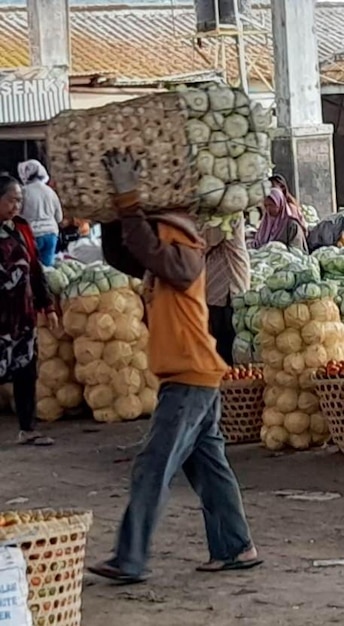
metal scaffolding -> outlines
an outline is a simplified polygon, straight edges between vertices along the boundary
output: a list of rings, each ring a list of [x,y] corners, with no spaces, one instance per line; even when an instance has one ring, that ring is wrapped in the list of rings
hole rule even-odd
[[[257,62],[258,58],[248,57],[246,49],[246,38],[250,36],[256,36],[263,37],[268,45],[267,37],[269,32],[263,23],[253,18],[252,15],[248,16],[242,15],[239,11],[238,4],[238,0],[233,0],[234,14],[234,25],[221,24],[220,19],[219,4],[218,0],[214,0],[215,16],[215,29],[207,32],[198,32],[193,38],[194,47],[197,52],[204,60],[205,56],[201,49],[203,39],[215,44],[214,45],[215,51],[213,63],[213,69],[220,70],[224,79],[227,80],[227,62],[226,45],[235,43],[239,73],[240,86],[248,95],[249,91],[249,74],[254,68],[269,91],[274,92],[273,84],[262,74],[257,66]]]

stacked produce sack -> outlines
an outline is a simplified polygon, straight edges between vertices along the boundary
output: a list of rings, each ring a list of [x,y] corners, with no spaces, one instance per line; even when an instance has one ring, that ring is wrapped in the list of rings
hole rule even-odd
[[[188,114],[187,134],[196,156],[196,167],[200,175],[197,193],[200,198],[202,213],[208,215],[215,214],[210,223],[214,226],[220,226],[230,240],[233,232],[232,225],[240,212],[254,210],[263,200],[265,193],[264,181],[267,177],[271,163],[269,129],[272,120],[271,111],[265,110],[259,103],[252,104],[246,95],[239,90],[232,90],[229,86],[212,84],[202,86],[198,89],[181,85],[177,88],[186,102]]]
[[[299,261],[273,273],[267,280],[267,285],[261,290],[261,298],[266,307],[262,312],[260,337],[266,387],[264,396],[265,406],[263,417],[262,440],[269,449],[279,450],[288,445],[296,449],[306,449],[313,445],[320,445],[329,438],[327,425],[319,410],[318,400],[313,390],[312,379],[317,369],[324,366],[330,361],[344,359],[344,326],[340,321],[339,310],[333,299],[335,292],[333,285],[321,281],[319,265],[316,259],[300,255]]]
[[[277,270],[281,270],[292,262],[300,258],[300,255],[296,252],[290,252],[284,244],[274,242],[266,245],[257,250],[249,250],[250,258],[251,275],[250,279],[251,285],[251,290],[232,299],[233,312],[233,324],[236,335],[233,346],[233,354],[234,362],[238,364],[248,364],[252,362],[259,363],[261,360],[260,339],[259,335],[260,325],[260,314],[262,306],[261,290],[264,286],[268,278]]]
[[[114,148],[123,150],[130,148],[134,157],[142,161],[138,187],[142,208],[147,212],[191,205],[205,221],[214,220],[213,224],[221,226],[228,237],[232,236],[232,221],[239,212],[255,210],[265,195],[265,184],[271,168],[269,128],[272,120],[272,110],[266,110],[259,104],[253,104],[245,93],[222,82],[194,85],[179,85],[173,93],[162,93],[121,103],[113,103],[101,108],[66,112],[53,119],[48,128],[48,148],[52,176],[56,181],[58,193],[67,214],[100,222],[112,221],[113,217],[113,188],[101,163],[104,153]]]
[[[344,248],[333,246],[319,248],[314,253],[313,251],[312,257],[317,259],[319,263],[323,280],[324,280],[333,285],[336,285],[337,289],[336,302],[340,309],[342,321],[344,318]]]
[[[45,421],[53,421],[81,405],[83,400],[83,393],[82,386],[76,381],[74,373],[75,361],[72,338],[64,332],[62,325],[55,332],[48,329],[44,316],[39,316],[38,321],[38,378],[36,390],[36,397],[37,401],[36,412],[38,418]]]
[[[154,410],[156,403],[157,381],[148,369],[146,350],[148,331],[143,322],[143,306],[140,297],[130,288],[128,277],[107,266],[99,265],[98,267],[85,269],[79,278],[70,284],[62,304],[64,329],[73,339],[73,348],[76,361],[75,376],[78,382],[84,386],[84,398],[92,410],[95,420],[106,422],[134,419],[143,414],[149,414]]]

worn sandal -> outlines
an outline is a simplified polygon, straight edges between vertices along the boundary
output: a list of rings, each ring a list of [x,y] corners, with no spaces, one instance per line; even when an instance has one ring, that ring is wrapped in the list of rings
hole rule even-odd
[[[17,443],[20,445],[46,446],[50,446],[54,444],[54,440],[51,438],[43,435],[37,431],[20,431],[18,435]]]
[[[206,572],[215,573],[225,571],[238,571],[249,570],[259,566],[263,564],[263,560],[257,559],[245,560],[247,561],[241,560],[217,561],[211,561],[205,564],[201,565],[196,568],[196,571],[201,572]]]
[[[119,585],[126,585],[144,583],[148,578],[144,576],[133,576],[122,572],[119,568],[111,566],[108,562],[101,562],[97,564],[88,568],[89,572],[98,576],[111,580]]]

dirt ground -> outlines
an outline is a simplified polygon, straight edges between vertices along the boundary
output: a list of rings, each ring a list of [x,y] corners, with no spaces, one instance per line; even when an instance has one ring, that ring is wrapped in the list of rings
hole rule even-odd
[[[333,448],[305,453],[272,456],[258,446],[230,447],[228,453],[239,477],[255,540],[265,561],[263,568],[250,573],[197,574],[194,570],[196,565],[207,558],[199,503],[181,476],[176,479],[168,508],[155,538],[151,563],[152,577],[145,585],[117,588],[86,574],[83,598],[83,626],[195,626],[326,626],[344,623],[344,567],[319,568],[313,566],[313,560],[344,558],[343,498],[323,502],[288,499],[274,492],[282,490],[296,490],[333,492],[344,495],[344,457]],[[111,548],[115,529],[126,502],[131,461],[136,451],[134,444],[142,438],[147,426],[145,422],[104,426],[87,421],[55,423],[48,428],[56,439],[56,447],[48,449],[14,447],[15,427],[14,419],[0,418],[1,487],[0,496],[0,509],[15,508],[9,501],[19,498],[29,498],[17,508],[40,506],[75,506],[94,510],[94,524],[90,534],[87,555],[88,564],[107,555]]]

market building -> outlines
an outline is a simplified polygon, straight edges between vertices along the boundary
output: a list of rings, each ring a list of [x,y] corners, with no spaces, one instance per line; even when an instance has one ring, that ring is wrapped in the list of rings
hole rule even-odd
[[[167,82],[207,78],[219,71],[234,85],[242,79],[241,69],[243,52],[246,77],[250,95],[268,106],[275,106],[274,61],[279,64],[278,49],[273,44],[271,2],[253,2],[249,11],[243,16],[240,53],[235,27],[229,27],[219,33],[210,32],[204,36],[197,33],[194,5],[190,3],[159,4],[129,3],[125,6],[97,2],[72,4],[68,13],[65,0],[55,0],[51,3],[28,0],[27,6],[0,5],[0,64],[2,68],[0,92],[0,150],[9,160],[44,152],[45,123],[64,108],[87,108],[125,99],[164,88]],[[324,123],[334,124],[334,144],[337,181],[337,202],[344,205],[344,185],[340,171],[344,146],[344,132],[341,121],[342,94],[344,79],[344,64],[341,56],[344,24],[344,2],[319,1],[316,7],[315,16],[321,84],[322,110],[318,107],[312,126]],[[283,46],[292,51],[296,32],[299,42],[306,40],[298,29],[293,34],[290,22],[294,17],[289,13],[289,28]],[[288,63],[298,63],[298,58],[289,54]],[[272,5],[283,7],[289,4],[283,1]],[[291,177],[297,189],[298,182],[291,172]],[[314,62],[314,71],[317,76],[317,68]],[[308,23],[309,33],[313,25]]]

